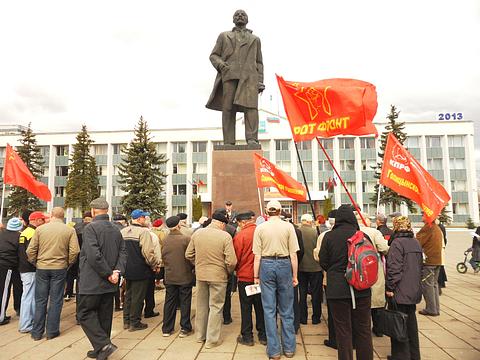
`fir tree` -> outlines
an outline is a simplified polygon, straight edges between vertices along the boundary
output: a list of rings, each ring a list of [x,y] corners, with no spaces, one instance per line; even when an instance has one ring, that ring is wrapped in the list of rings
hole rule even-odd
[[[73,154],[70,160],[69,170],[66,187],[66,191],[65,206],[84,211],[88,210],[90,202],[99,196],[98,185],[99,185],[98,174],[95,157],[90,154],[90,148],[94,141],[90,137],[84,124],[76,137],[77,143],[73,145]]]
[[[387,116],[388,122],[385,128],[387,130],[381,134],[381,143],[380,150],[378,154],[380,160],[374,168],[375,172],[375,178],[380,179],[381,173],[388,134],[393,133],[400,143],[403,145],[407,137],[406,133],[404,132],[405,124],[404,122],[398,122],[399,112],[394,105],[391,105],[390,112]],[[397,211],[397,207],[399,207],[401,203],[405,203],[407,205],[409,212],[416,213],[417,211],[413,201],[400,195],[391,189],[383,186],[380,197],[380,204],[392,204],[393,211]],[[373,202],[377,203],[379,184],[375,184],[375,192],[371,199]]]
[[[475,229],[475,225],[472,218],[470,217],[469,216],[466,222],[466,225],[468,229]]]
[[[201,197],[198,195],[194,195],[192,198],[192,215],[193,221],[198,221],[202,215],[202,208]]]
[[[119,166],[119,181],[121,188],[126,194],[122,197],[121,202],[124,213],[129,213],[135,209],[142,209],[149,212],[154,216],[159,216],[164,214],[166,207],[164,195],[165,174],[161,169],[161,165],[167,162],[164,154],[157,154],[155,143],[151,142],[150,133],[148,129],[147,122],[141,117],[134,131],[134,138],[126,149],[122,150],[123,155],[126,157]]]
[[[29,123],[27,128],[21,131],[21,137],[20,142],[22,145],[16,148],[16,151],[34,177],[39,180],[43,173],[44,160],[34,134],[31,128],[31,123]],[[12,190],[9,196],[9,208],[8,213],[11,215],[21,215],[22,212],[26,210],[44,210],[46,207],[42,201],[26,190],[20,187],[12,186]]]
[[[438,217],[438,219],[440,222],[440,223],[448,225],[449,224],[452,222],[452,217],[449,215],[450,211],[448,211],[447,212],[446,207],[444,207]]]

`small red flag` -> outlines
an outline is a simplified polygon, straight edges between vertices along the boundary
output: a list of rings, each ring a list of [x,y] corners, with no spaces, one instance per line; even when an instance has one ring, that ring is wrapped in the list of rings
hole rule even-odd
[[[450,200],[450,196],[441,184],[431,175],[420,164],[402,145],[391,132],[387,139],[387,143],[385,149],[380,183],[401,195],[417,203],[424,211],[427,222],[432,223],[441,211]]]
[[[35,179],[33,175],[17,153],[13,149],[9,144],[7,144],[4,171],[4,183],[24,188],[25,189],[42,200],[49,202],[52,197],[47,185]]]
[[[328,79],[307,83],[288,81],[277,75],[277,79],[290,127],[295,141],[301,141],[310,140],[316,137],[331,137],[337,135],[366,135],[370,134],[379,135],[372,121],[377,111],[377,97],[375,86],[367,82],[353,79]]]
[[[254,153],[255,170],[256,174],[257,187],[259,188],[272,186],[277,188],[280,193],[285,196],[302,202],[306,202],[306,190],[304,186],[286,173],[279,169],[273,164],[263,157],[256,153]]]

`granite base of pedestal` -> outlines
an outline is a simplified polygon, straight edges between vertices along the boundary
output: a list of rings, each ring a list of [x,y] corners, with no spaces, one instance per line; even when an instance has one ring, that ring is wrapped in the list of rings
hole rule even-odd
[[[212,213],[215,209],[224,208],[225,201],[230,200],[233,204],[233,209],[237,212],[251,210],[255,212],[256,216],[260,216],[260,203],[256,183],[253,154],[256,153],[262,155],[262,150],[250,150],[245,148],[236,150],[222,149],[214,149],[212,156]],[[263,205],[263,189],[260,189],[260,194],[261,202]]]

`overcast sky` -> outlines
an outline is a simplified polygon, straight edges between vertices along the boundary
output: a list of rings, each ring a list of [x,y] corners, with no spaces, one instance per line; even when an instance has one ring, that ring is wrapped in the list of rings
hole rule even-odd
[[[289,80],[310,81],[335,77],[350,77],[372,82],[377,88],[379,104],[377,119],[384,118],[390,104],[395,104],[401,111],[402,119],[435,120],[439,112],[463,112],[465,119],[480,122],[480,0],[446,1],[432,0],[366,1],[307,1],[303,0],[289,1],[118,1],[17,0],[3,2],[0,11],[0,124],[31,123],[35,130],[73,130],[85,123],[90,130],[131,129],[142,114],[152,128],[175,127],[220,126],[220,114],[204,108],[212,87],[216,73],[208,59],[219,32],[231,29],[233,12],[240,7],[249,14],[249,28],[261,38],[264,61],[266,90],[261,99],[261,108],[276,111],[279,107],[275,72]],[[477,140],[480,132],[477,124]]]

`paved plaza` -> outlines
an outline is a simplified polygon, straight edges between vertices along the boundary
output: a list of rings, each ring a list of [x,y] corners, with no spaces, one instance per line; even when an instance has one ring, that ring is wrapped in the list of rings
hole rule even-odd
[[[455,264],[463,259],[463,251],[471,245],[471,237],[467,231],[457,231],[453,230],[448,232],[447,265],[448,284],[441,297],[441,315],[437,317],[427,317],[418,315],[422,358],[440,360],[447,359],[476,360],[480,359],[480,275],[475,276],[470,268],[464,276],[455,270]],[[235,292],[232,299],[232,309],[233,323],[222,328],[223,344],[213,349],[205,349],[203,344],[197,343],[195,335],[185,338],[179,338],[178,315],[176,331],[171,337],[164,338],[161,331],[162,315],[145,321],[150,326],[144,331],[129,332],[122,329],[122,312],[115,312],[112,337],[119,349],[108,359],[173,360],[245,360],[266,359],[265,347],[257,342],[253,348],[237,344],[236,340],[240,327],[240,318],[238,296]],[[52,340],[32,341],[29,334],[20,334],[17,330],[18,318],[14,316],[11,323],[0,327],[0,359],[56,359],[65,360],[84,359],[91,347],[80,326],[75,325],[75,301],[65,303],[62,315],[61,336]],[[323,319],[320,325],[302,325],[301,330],[297,336],[297,351],[294,359],[324,360],[337,358],[336,351],[322,345],[327,333],[326,323]],[[388,337],[374,338],[374,359],[385,359],[391,349]],[[164,290],[156,292],[157,305],[156,309],[163,313]],[[193,324],[195,315],[195,294],[192,309]],[[13,313],[10,305],[9,314]],[[417,308],[422,309],[421,303]],[[326,309],[323,312],[326,317]]]

